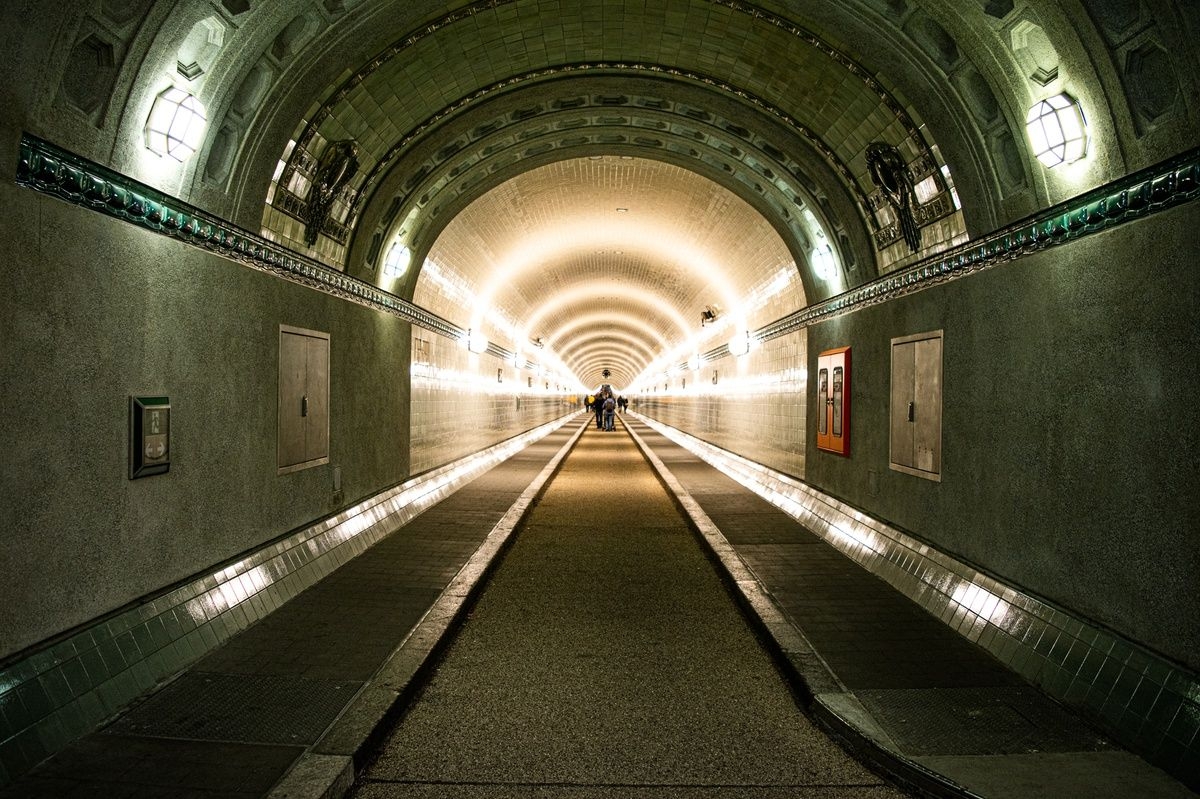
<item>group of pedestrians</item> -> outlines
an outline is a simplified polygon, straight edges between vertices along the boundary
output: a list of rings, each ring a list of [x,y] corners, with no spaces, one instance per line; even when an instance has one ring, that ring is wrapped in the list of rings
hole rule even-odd
[[[615,414],[619,411],[624,412],[627,408],[628,402],[623,396],[615,397],[610,389],[605,388],[595,394],[589,395],[585,398],[585,407],[595,414],[597,429],[608,431],[614,430]]]

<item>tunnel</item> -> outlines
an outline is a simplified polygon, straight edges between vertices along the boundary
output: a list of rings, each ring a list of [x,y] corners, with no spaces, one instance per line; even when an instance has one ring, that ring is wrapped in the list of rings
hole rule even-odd
[[[805,795],[821,783],[785,742],[802,727],[859,776],[829,783],[848,796],[1187,796],[1200,789],[1200,417],[1197,412],[1200,219],[1200,10],[1188,0],[845,0],[833,4],[776,0],[106,0],[94,3],[4,4],[0,167],[3,219],[0,627],[0,796],[130,795],[329,796]],[[491,672],[459,668],[483,656],[532,670],[547,649],[555,676],[637,661],[667,708],[603,759],[583,732],[596,716],[571,703],[595,683],[513,699],[477,727],[543,707],[525,768],[510,728],[469,744],[419,726],[433,699],[465,693],[468,711],[488,707]],[[790,715],[729,707],[746,725],[683,721],[718,667],[700,641],[718,617],[753,644],[730,654],[722,698],[774,681]],[[618,689],[592,697],[613,719],[609,740],[647,717]],[[395,777],[393,747],[428,753],[410,776]],[[508,649],[553,629],[565,636],[537,649]],[[699,758],[711,725],[722,758]],[[779,737],[749,746],[772,723]]]

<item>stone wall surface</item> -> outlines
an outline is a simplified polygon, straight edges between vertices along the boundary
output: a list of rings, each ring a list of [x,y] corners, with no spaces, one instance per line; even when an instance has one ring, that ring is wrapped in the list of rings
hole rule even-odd
[[[1011,584],[1065,606],[1194,669],[1200,666],[1200,624],[1196,601],[1196,496],[1200,495],[1200,413],[1197,409],[1200,280],[1195,269],[1200,210],[1191,204],[1056,248],[1037,252],[975,275],[810,327],[809,369],[815,369],[815,353],[837,346],[852,346],[852,439],[849,459],[822,453],[810,442],[805,478],[817,487],[905,530]],[[890,339],[934,330],[944,330],[942,476],[937,483],[889,469]]]
[[[10,234],[0,239],[0,256],[6,265],[0,277],[0,378],[9,401],[0,428],[0,446],[5,454],[0,479],[6,600],[0,608],[0,657],[123,606],[408,477],[410,324],[251,269],[182,243],[9,184],[0,188]],[[330,463],[283,475],[277,473],[278,333],[281,324],[330,334]],[[129,480],[129,397],[165,394],[171,401],[171,466],[168,474]],[[335,493],[333,468],[340,468],[341,492]]]

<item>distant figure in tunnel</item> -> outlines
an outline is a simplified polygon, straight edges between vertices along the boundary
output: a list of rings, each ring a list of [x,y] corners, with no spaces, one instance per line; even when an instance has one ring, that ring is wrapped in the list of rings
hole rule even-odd
[[[596,424],[597,429],[603,429],[603,407],[605,400],[605,396],[603,392],[598,392],[595,396],[592,407],[595,414]]]
[[[618,409],[622,414],[627,410],[628,404],[628,400],[622,395],[617,398]]]
[[[609,431],[614,430],[614,419],[617,403],[615,398],[610,393],[604,398],[603,407],[604,430]]]

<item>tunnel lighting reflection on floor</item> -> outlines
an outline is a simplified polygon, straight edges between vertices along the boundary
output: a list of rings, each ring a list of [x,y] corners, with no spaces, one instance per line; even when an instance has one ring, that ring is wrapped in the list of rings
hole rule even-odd
[[[680,431],[635,413],[645,423],[714,466],[727,476],[754,492],[799,521],[857,562],[875,573],[892,567],[906,571],[942,598],[940,606],[961,623],[981,619],[1019,638],[1019,627],[1029,623],[1027,614],[1017,612],[1012,602],[979,583],[990,581],[984,576],[970,577],[944,555],[934,552],[903,534],[846,506],[802,483],[754,462],[704,443]],[[1010,591],[1002,586],[996,590]]]

